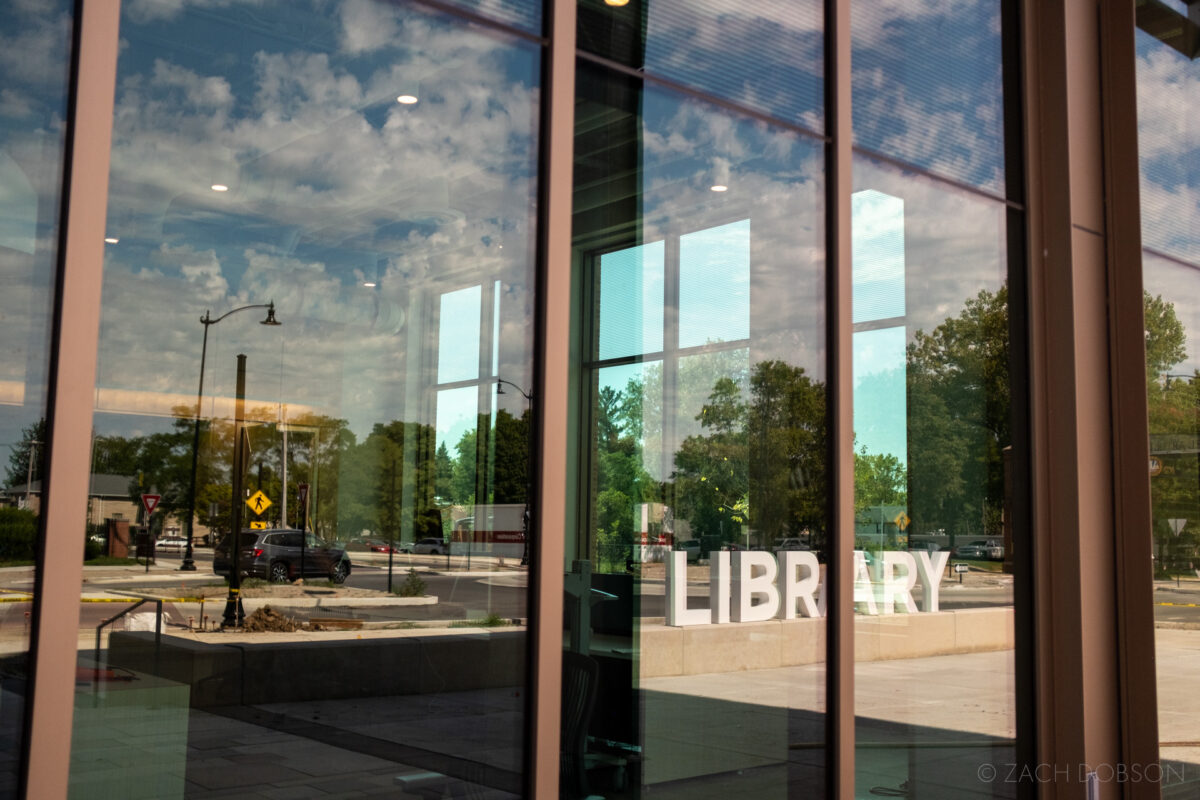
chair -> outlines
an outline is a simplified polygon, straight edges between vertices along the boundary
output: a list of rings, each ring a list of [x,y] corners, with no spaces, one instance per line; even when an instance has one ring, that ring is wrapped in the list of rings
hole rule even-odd
[[[585,756],[589,723],[596,698],[599,670],[597,662],[588,656],[579,653],[563,652],[561,719],[560,782],[560,796],[569,800],[589,797]]]

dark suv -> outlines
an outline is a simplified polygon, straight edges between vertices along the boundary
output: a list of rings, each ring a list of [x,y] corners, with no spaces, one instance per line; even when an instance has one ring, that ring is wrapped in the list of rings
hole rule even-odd
[[[304,577],[316,576],[327,577],[336,583],[344,583],[351,570],[351,563],[343,548],[327,543],[313,534],[290,529],[244,530],[240,537],[241,546],[239,565],[241,574],[264,578],[273,582],[282,583],[301,577],[301,556],[303,543]],[[226,536],[214,547],[213,573],[228,576],[231,571],[230,537]]]

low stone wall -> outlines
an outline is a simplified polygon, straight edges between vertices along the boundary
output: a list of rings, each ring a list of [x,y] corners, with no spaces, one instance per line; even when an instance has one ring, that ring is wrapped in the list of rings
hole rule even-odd
[[[210,643],[164,635],[156,648],[153,632],[114,632],[109,639],[108,664],[154,675],[190,686],[190,706],[197,708],[220,706],[442,692],[524,685],[526,638],[523,631],[480,631],[458,634],[308,641]]]
[[[774,668],[824,662],[826,651],[826,620],[820,617],[748,623],[670,627],[657,623],[640,627],[639,671],[642,678],[665,677]],[[1012,607],[998,607],[926,613],[855,617],[855,653],[857,661],[874,661],[1012,649],[1014,642]]]

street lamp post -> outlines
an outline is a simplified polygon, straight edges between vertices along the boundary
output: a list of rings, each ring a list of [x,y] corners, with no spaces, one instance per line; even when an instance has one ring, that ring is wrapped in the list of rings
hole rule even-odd
[[[240,307],[228,312],[213,320],[208,309],[200,321],[204,327],[199,382],[192,448],[191,479],[188,501],[187,529],[184,558],[180,571],[195,571],[193,547],[193,529],[196,505],[196,487],[203,387],[209,326],[216,324],[232,314],[249,309],[264,308],[268,310],[267,317],[259,324],[271,326],[281,325],[275,318],[275,311],[273,301],[266,304],[257,304]]]
[[[529,541],[532,528],[531,522],[530,497],[532,486],[533,430],[532,413],[526,421],[527,435],[527,453],[526,476],[525,507],[522,518],[523,534],[523,549],[521,561],[521,566],[529,566]],[[503,386],[507,385],[513,388],[526,399],[528,404],[527,408],[531,413],[533,400],[532,394],[525,391],[518,385],[508,380],[496,378],[496,391],[498,395],[505,394]]]

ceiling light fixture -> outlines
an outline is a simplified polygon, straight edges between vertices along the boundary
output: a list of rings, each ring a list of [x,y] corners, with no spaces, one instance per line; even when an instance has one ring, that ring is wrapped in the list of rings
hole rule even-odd
[[[728,186],[721,184],[717,184],[710,187],[710,190],[714,192],[724,192],[728,191]]]
[[[220,183],[211,185],[211,190],[218,192],[227,192],[230,188],[226,185]]]
[[[606,5],[614,7],[622,7],[628,4],[629,0],[605,0]]]
[[[115,244],[119,242],[119,238],[115,237],[105,237],[104,242],[110,244]]]
[[[362,285],[367,288],[373,288],[377,286],[378,285],[374,282],[364,282]]]
[[[397,97],[397,102],[401,104],[409,105],[418,103],[418,99],[415,95],[409,94],[402,94]]]

